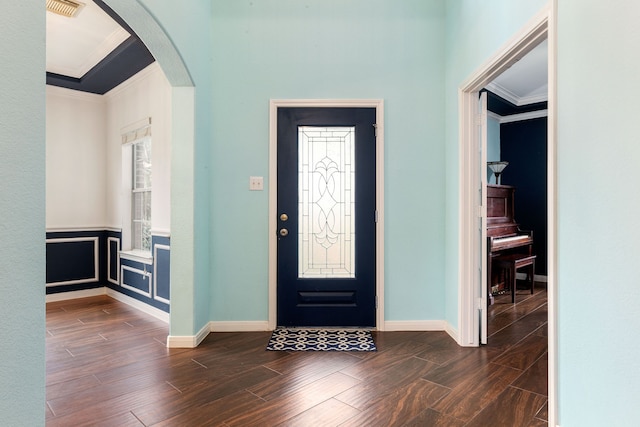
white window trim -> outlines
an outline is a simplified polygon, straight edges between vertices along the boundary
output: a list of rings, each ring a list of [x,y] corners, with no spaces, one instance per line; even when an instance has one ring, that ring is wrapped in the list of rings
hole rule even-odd
[[[151,118],[149,117],[138,121],[121,129],[122,142],[122,181],[121,185],[122,203],[122,249],[119,254],[125,258],[147,263],[151,263],[152,258],[151,246],[148,251],[133,248],[133,231],[132,227],[133,219],[133,204],[132,200],[133,188],[133,146],[138,143],[146,139],[151,139]]]

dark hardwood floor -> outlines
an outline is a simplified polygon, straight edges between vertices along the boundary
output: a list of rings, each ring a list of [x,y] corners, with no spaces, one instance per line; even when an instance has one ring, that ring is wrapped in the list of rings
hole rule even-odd
[[[438,426],[547,426],[547,300],[544,284],[537,284],[536,292],[519,291],[516,305],[511,304],[509,295],[499,296],[489,310],[490,331],[489,344],[478,348],[460,348],[445,332],[374,332],[378,352],[273,352],[264,350],[271,333],[212,333],[196,349],[167,349],[165,344],[168,331],[166,324],[106,296],[47,303],[47,357],[46,418],[48,426]]]

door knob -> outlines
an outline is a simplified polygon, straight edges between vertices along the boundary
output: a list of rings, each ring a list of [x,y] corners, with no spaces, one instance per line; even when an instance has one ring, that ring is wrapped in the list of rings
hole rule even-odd
[[[280,236],[284,237],[288,235],[288,230],[285,228],[281,228],[279,232]]]

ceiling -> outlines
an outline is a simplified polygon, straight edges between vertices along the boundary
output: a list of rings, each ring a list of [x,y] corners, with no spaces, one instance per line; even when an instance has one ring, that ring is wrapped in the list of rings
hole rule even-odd
[[[501,115],[508,115],[538,110],[545,109],[548,97],[548,73],[547,69],[548,57],[548,44],[546,39],[485,87],[490,92],[489,101],[489,110]]]
[[[132,29],[101,0],[85,0],[85,4],[72,19],[47,11],[46,26],[46,60],[47,84],[98,94],[104,94],[154,62],[154,58]],[[506,115],[538,109],[546,108],[547,92],[547,42],[544,41],[487,86],[486,89],[490,92],[489,109],[499,115]]]
[[[138,37],[125,22],[100,0],[87,0],[73,18],[46,11],[46,60],[47,84],[98,94],[104,94],[154,62],[154,58]]]

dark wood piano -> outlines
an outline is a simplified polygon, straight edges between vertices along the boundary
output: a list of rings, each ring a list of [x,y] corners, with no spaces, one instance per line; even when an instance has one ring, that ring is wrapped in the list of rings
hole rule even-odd
[[[505,254],[514,253],[532,255],[533,232],[520,229],[518,224],[514,221],[514,199],[515,187],[504,185],[487,185],[487,285],[489,294],[497,279],[492,272],[493,259],[498,256]]]

